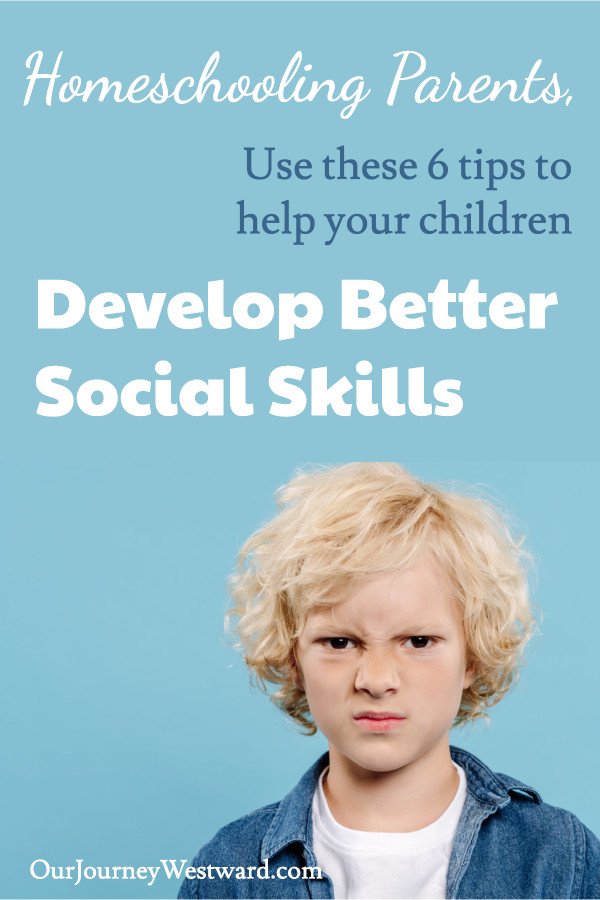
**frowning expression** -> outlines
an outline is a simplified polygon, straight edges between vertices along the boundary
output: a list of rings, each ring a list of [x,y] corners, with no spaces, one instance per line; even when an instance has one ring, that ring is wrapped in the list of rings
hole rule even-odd
[[[448,747],[448,733],[458,710],[463,689],[474,681],[474,671],[467,667],[462,619],[448,577],[434,559],[425,556],[408,568],[391,571],[361,582],[345,593],[333,607],[310,612],[296,647],[297,667],[313,718],[329,742],[332,754],[339,754],[361,768],[380,772],[393,771]]]

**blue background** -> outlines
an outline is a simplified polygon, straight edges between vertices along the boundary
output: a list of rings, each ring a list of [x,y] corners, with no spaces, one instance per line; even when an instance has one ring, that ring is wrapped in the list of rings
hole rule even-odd
[[[427,480],[485,484],[513,513],[537,561],[536,600],[545,616],[517,690],[492,711],[492,722],[453,737],[492,766],[533,784],[548,802],[570,808],[598,833],[597,719],[599,610],[597,601],[598,485],[595,365],[597,335],[597,99],[592,70],[599,7],[585,3],[137,3],[3,3],[2,104],[4,129],[3,465],[4,683],[2,794],[8,822],[1,884],[4,897],[156,897],[176,894],[174,880],[69,883],[29,878],[29,864],[38,857],[57,865],[156,865],[161,858],[189,858],[222,824],[285,793],[324,747],[323,739],[302,737],[248,684],[242,663],[222,639],[227,578],[244,537],[274,512],[272,493],[300,464],[393,458]],[[246,291],[314,291],[327,307],[320,327],[279,343],[275,324],[263,331],[178,331],[165,319],[155,331],[101,331],[86,321],[66,331],[37,331],[37,281],[44,277],[75,281],[89,298],[101,291],[194,291],[205,297],[207,280],[224,279],[228,298]],[[42,89],[25,109],[25,58],[41,48],[48,66],[63,49],[62,74],[130,80],[140,74],[197,77],[214,49],[221,51],[218,77],[279,75],[298,48],[318,78],[364,75],[372,92],[348,121],[339,119],[340,104],[171,104],[44,104]],[[514,211],[570,213],[573,236],[340,236],[329,248],[315,235],[299,248],[285,236],[236,236],[238,199],[264,214],[288,199],[300,211],[426,212],[443,197],[463,211],[465,202],[507,200]],[[465,410],[455,418],[270,417],[266,376],[276,365],[329,366],[338,379],[362,359],[404,370],[424,364],[429,379],[460,378]],[[371,278],[385,284],[388,297],[405,290],[427,293],[444,277],[456,291],[477,277],[483,291],[558,291],[560,306],[549,311],[546,331],[401,331],[393,326],[356,334],[338,329],[340,279]],[[46,365],[69,365],[73,380],[151,378],[157,359],[173,363],[173,381],[223,376],[230,367],[246,365],[257,414],[247,418],[85,416],[77,411],[57,420],[36,416],[35,374]],[[254,182],[245,177],[243,146],[275,146],[282,156],[319,160],[343,143],[351,156],[427,160],[442,146],[448,161],[482,148],[484,158],[568,158],[574,173],[564,182],[516,181],[493,192],[455,177],[439,182]],[[416,48],[428,59],[428,74],[524,79],[537,57],[575,97],[570,104],[414,104],[408,88],[394,109],[384,103],[395,69],[393,52]]]

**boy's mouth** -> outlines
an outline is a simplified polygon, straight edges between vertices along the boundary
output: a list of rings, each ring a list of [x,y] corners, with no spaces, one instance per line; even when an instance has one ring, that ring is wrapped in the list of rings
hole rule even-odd
[[[390,712],[361,712],[353,716],[354,721],[362,729],[371,732],[386,732],[398,728],[406,721],[406,717],[396,713]]]

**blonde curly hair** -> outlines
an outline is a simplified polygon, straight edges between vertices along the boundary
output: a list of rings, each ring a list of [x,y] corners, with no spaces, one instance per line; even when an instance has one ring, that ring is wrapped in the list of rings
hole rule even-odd
[[[486,709],[498,702],[515,682],[523,650],[536,625],[529,605],[526,566],[529,558],[518,539],[512,536],[503,516],[489,500],[450,492],[420,481],[396,463],[368,462],[300,472],[276,492],[280,513],[250,537],[241,549],[237,574],[229,581],[233,605],[227,616],[229,630],[237,636],[253,680],[267,693],[267,684],[280,686],[270,699],[312,735],[316,730],[302,686],[295,677],[294,649],[310,610],[333,606],[357,581],[387,571],[407,567],[425,551],[437,559],[451,581],[463,618],[468,665],[477,672],[473,684],[464,690],[454,725],[487,716]]]

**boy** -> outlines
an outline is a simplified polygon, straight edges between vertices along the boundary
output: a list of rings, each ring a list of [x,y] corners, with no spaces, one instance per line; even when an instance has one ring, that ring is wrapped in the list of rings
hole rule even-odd
[[[297,476],[280,492],[281,514],[251,537],[240,553],[240,569],[232,582],[233,616],[249,670],[263,689],[267,682],[280,686],[271,699],[310,733],[319,728],[329,741],[329,753],[317,761],[288,796],[225,827],[198,854],[180,890],[179,897],[494,898],[600,897],[600,843],[571,813],[545,805],[535,790],[508,776],[493,773],[473,755],[449,745],[450,727],[483,716],[511,687],[524,646],[533,629],[521,549],[495,510],[483,501],[447,493],[420,482],[394,463],[360,463]],[[247,867],[246,879],[215,877],[215,867]]]

